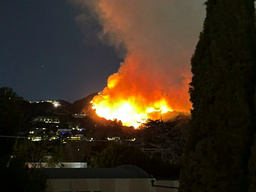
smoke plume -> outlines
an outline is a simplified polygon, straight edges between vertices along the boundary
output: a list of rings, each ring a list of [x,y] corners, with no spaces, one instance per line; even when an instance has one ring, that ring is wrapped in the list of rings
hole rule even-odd
[[[143,107],[153,102],[164,98],[173,110],[177,111],[190,112],[191,104],[189,101],[188,84],[191,80],[190,63],[190,59],[194,51],[203,23],[203,19],[205,15],[204,10],[203,0],[110,0],[72,0],[82,7],[86,7],[95,16],[102,27],[102,31],[98,34],[101,39],[109,44],[114,46],[119,50],[126,50],[124,58],[124,62],[120,65],[118,72],[110,76],[108,80],[108,85],[103,91],[101,95],[95,97],[93,102],[100,102],[107,99],[114,103],[118,99],[134,100]]]

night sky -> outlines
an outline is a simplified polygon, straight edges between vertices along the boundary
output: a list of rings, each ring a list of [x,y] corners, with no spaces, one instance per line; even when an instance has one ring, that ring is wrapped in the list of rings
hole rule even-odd
[[[78,8],[72,5],[66,0],[0,0],[0,87],[4,86],[11,87],[20,96],[28,100],[63,99],[72,102],[76,100],[81,99],[91,93],[100,91],[106,86],[107,78],[113,73],[117,71],[122,60],[118,56],[113,47],[107,46],[98,39],[97,35],[101,28],[96,20],[89,19],[82,31],[77,22],[76,18],[79,14]]]

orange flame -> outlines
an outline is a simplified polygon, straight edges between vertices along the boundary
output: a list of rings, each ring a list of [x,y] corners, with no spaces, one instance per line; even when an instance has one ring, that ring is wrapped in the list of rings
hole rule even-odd
[[[98,95],[94,97],[92,101],[93,107],[98,115],[107,119],[117,119],[122,121],[124,125],[130,125],[137,127],[148,118],[154,119],[163,117],[167,115],[173,116],[179,112],[190,112],[191,105],[188,92],[191,79],[190,66],[190,59],[198,39],[198,35],[202,27],[205,12],[201,2],[204,0],[190,1],[187,4],[179,0],[164,0],[158,1],[150,0],[129,0],[125,1],[115,0],[90,0],[86,1],[78,0],[71,0],[77,2],[80,7],[85,7],[86,14],[82,14],[77,19],[78,23],[88,22],[88,8],[95,14],[97,19],[102,27],[102,31],[97,35],[109,45],[115,47],[125,58],[124,64],[122,64],[118,72],[109,77],[107,87]]]
[[[120,99],[119,101],[113,102],[111,100],[107,99],[106,100],[107,96],[101,93],[93,99],[93,107],[96,111],[97,115],[101,117],[104,117],[105,119],[112,120],[116,119],[122,121],[123,125],[128,126],[132,126],[135,128],[137,128],[149,118],[154,117],[152,116],[156,114],[154,113],[161,114],[166,113],[172,111],[174,111],[165,103],[167,102],[163,99],[159,101],[153,102],[150,106],[144,106],[140,104],[143,101],[138,101],[141,99],[136,99],[132,97],[125,99]]]
[[[164,86],[169,82],[164,82],[162,77],[158,78],[153,76],[152,69],[149,71],[141,70],[140,66],[142,62],[138,56],[131,56],[125,59],[125,63],[121,67],[118,72],[109,77],[107,87],[103,91],[93,98],[92,104],[98,116],[103,117],[108,120],[112,120],[116,119],[122,121],[123,125],[137,128],[148,119],[154,119],[161,118],[162,115],[176,110],[188,112],[189,107],[185,110],[186,101],[182,101],[179,103],[177,98],[178,92],[176,90],[176,95],[174,100],[170,97],[175,94],[168,93],[168,86]],[[171,101],[176,102],[171,105]]]

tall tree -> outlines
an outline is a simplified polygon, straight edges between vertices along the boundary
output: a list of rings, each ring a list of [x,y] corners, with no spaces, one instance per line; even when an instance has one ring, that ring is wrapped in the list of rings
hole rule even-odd
[[[208,0],[206,4],[206,17],[203,30],[194,55],[191,60],[193,77],[191,84],[190,95],[193,106],[191,124],[185,148],[180,181],[180,191],[185,192],[242,191],[248,191],[248,176],[249,172],[248,167],[255,128],[255,108],[254,104],[255,84],[255,51],[254,0],[212,0]]]
[[[8,160],[8,159],[12,152],[12,148],[15,140],[6,138],[3,136],[7,136],[14,135],[17,130],[24,124],[24,115],[20,107],[20,103],[23,99],[24,98],[18,96],[11,88],[7,87],[1,87],[0,90],[0,135],[2,136],[0,139],[0,146],[4,146],[1,151],[0,158],[0,167],[5,166]]]
[[[21,108],[21,103],[23,102],[23,98],[19,96],[14,92],[12,88],[6,87],[1,87],[0,90],[0,143],[1,148],[0,159],[0,177],[2,178],[1,183],[1,187],[9,190],[10,191],[44,191],[45,187],[45,179],[40,175],[38,171],[34,170],[29,171],[23,168],[20,164],[21,162],[10,163],[9,159],[13,152],[13,148],[15,141],[13,138],[8,138],[5,136],[12,136],[23,126],[24,122],[24,114]]]

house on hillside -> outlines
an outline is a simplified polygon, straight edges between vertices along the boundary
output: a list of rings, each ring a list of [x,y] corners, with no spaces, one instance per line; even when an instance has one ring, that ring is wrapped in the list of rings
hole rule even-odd
[[[35,123],[39,123],[54,124],[60,124],[60,120],[59,119],[55,117],[42,116],[38,116],[34,118],[32,122]]]

